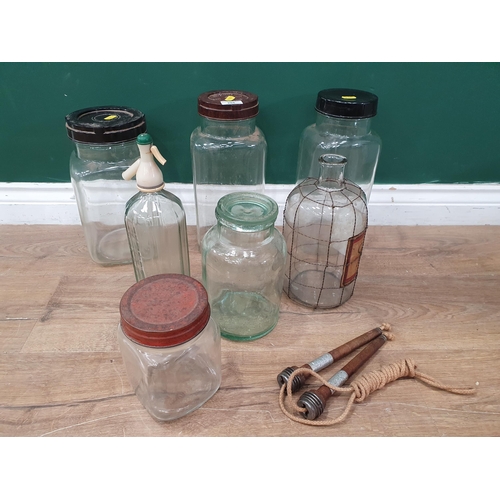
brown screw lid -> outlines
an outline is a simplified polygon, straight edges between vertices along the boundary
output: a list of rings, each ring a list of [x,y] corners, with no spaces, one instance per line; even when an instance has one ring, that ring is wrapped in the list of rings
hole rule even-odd
[[[130,287],[123,296],[120,303],[121,326],[124,334],[132,340],[143,345],[153,347],[170,347],[179,345],[190,340],[203,330],[210,318],[210,309],[207,292],[200,282],[188,276],[180,274],[160,274],[143,279]]]
[[[249,92],[234,90],[216,90],[201,94],[198,98],[198,113],[202,116],[209,118],[220,120],[238,120],[251,118],[257,115],[259,109],[258,96]]]

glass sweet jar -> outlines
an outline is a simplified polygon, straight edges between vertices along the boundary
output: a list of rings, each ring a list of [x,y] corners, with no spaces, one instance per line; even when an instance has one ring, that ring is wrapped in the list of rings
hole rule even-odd
[[[126,202],[136,192],[135,183],[122,179],[122,173],[138,159],[139,151],[136,142],[137,136],[146,131],[146,121],[143,112],[128,107],[112,106],[105,106],[81,109],[66,115],[66,130],[75,147],[70,158],[70,176],[85,237],[87,247],[93,261],[102,265],[112,265],[130,263],[131,257],[124,224],[123,216]]]
[[[215,209],[220,198],[232,192],[239,191],[264,193],[265,167],[267,147],[265,136],[256,124],[259,107],[258,96],[249,92],[234,90],[218,90],[201,94],[198,98],[198,111],[200,118],[200,125],[192,132],[190,141],[195,199],[197,227],[197,239],[199,246],[204,235],[216,222]]]
[[[286,249],[283,237],[274,226],[278,213],[278,207],[275,201],[261,193],[230,193],[220,199],[216,209],[217,223],[204,236],[201,247],[203,282],[207,290],[212,309],[212,313],[221,330],[221,335],[229,340],[244,341],[257,339],[271,332],[277,324],[283,284]]]
[[[314,308],[334,308],[344,303],[352,296],[355,285],[368,222],[366,195],[361,188],[344,177],[344,171],[347,161],[344,156],[328,154],[319,157],[320,178],[309,178],[299,183],[289,195],[285,204],[283,232],[287,246],[284,289],[289,298],[300,304]]]
[[[320,173],[318,159],[323,154],[337,154],[346,157],[348,162],[344,173],[345,177],[363,189],[368,200],[370,198],[381,148],[381,139],[372,129],[372,118],[377,114],[378,98],[375,94],[355,89],[335,88],[320,91],[317,96],[316,105],[316,123],[307,126],[300,137],[297,172],[297,184],[308,177],[319,177]]]
[[[120,324],[118,328],[118,342],[129,381],[138,399],[150,414],[159,421],[167,421],[177,419],[197,409],[215,394],[221,384],[221,340],[218,326],[211,317],[207,293],[201,283],[190,277],[178,274],[164,274],[150,277],[136,283],[125,292],[120,303]]]

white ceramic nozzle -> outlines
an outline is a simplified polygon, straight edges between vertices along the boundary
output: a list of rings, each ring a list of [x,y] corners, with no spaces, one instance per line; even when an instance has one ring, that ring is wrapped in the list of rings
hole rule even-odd
[[[153,192],[163,189],[164,184],[162,171],[155,162],[155,157],[163,166],[166,162],[165,158],[160,153],[157,147],[153,145],[152,137],[146,133],[142,133],[137,138],[137,142],[140,154],[140,158],[125,171],[122,175],[123,179],[128,180],[132,179],[135,174],[138,189],[147,192]]]

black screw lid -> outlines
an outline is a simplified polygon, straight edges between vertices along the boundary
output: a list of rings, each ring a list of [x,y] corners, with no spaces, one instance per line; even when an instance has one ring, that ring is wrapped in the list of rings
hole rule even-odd
[[[117,143],[136,139],[138,135],[146,131],[146,122],[144,113],[138,110],[132,108],[117,106],[103,106],[99,107],[87,108],[72,112],[66,116],[66,127],[69,138],[76,142],[94,144],[113,143]]]
[[[318,94],[316,104],[316,110],[321,113],[334,117],[345,118],[367,118],[375,116],[377,113],[378,97],[374,94],[364,91],[353,89],[337,88],[321,90]]]

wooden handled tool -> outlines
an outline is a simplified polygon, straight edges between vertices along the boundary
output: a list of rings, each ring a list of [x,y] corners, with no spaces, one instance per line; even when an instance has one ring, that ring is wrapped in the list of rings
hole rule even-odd
[[[324,354],[310,362],[301,366],[301,368],[307,368],[317,373],[321,370],[331,365],[336,361],[345,357],[355,350],[371,341],[379,336],[385,331],[389,331],[391,327],[387,323],[381,326],[373,329]],[[299,367],[293,366],[285,369],[277,376],[277,380],[280,387],[288,382],[290,375]],[[295,376],[292,385],[292,392],[298,391],[305,383],[308,377],[305,373]]]
[[[387,339],[386,335],[382,334],[373,340],[358,354],[351,360],[339,371],[331,378],[328,381],[329,384],[340,388],[348,379],[351,376],[365,363],[383,346]],[[323,385],[317,389],[304,392],[298,400],[297,405],[307,410],[303,415],[307,420],[314,420],[322,414],[326,406],[328,399],[336,392],[326,385]]]

